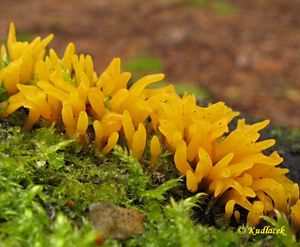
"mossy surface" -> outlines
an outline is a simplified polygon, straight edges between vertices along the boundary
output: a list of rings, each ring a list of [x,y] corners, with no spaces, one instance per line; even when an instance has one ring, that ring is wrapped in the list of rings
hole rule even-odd
[[[160,165],[155,172],[149,166],[149,149],[145,152],[142,163],[138,162],[121,143],[113,152],[106,156],[102,155],[88,143],[81,145],[72,140],[66,139],[58,128],[51,126],[45,126],[42,122],[30,131],[22,131],[23,113],[20,111],[11,118],[0,122],[0,246],[96,246],[100,235],[93,228],[88,218],[88,207],[91,203],[101,201],[111,202],[120,206],[135,208],[145,216],[145,231],[143,235],[133,237],[127,240],[119,241],[106,238],[102,245],[107,246],[259,246],[284,246],[288,243],[296,246],[295,236],[290,233],[285,237],[274,235],[254,237],[246,234],[240,234],[222,220],[221,209],[216,204],[207,216],[208,198],[204,193],[193,195],[186,190],[184,181],[179,175],[174,165],[170,154],[165,153],[160,156]],[[274,136],[284,130],[275,128],[276,132],[271,130],[269,134]],[[200,222],[199,219],[205,218],[210,220]],[[288,145],[283,140],[281,145]],[[297,145],[297,139],[293,143]]]

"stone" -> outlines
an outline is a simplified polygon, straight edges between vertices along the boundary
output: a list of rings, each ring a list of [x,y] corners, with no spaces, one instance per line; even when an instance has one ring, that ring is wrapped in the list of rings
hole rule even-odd
[[[127,239],[135,235],[143,234],[144,230],[144,216],[134,209],[123,208],[108,202],[99,202],[89,205],[89,215],[90,219],[96,230],[102,233],[110,238],[115,239]]]

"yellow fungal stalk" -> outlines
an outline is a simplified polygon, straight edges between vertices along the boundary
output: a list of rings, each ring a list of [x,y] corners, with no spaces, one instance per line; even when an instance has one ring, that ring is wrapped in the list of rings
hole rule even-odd
[[[108,139],[107,143],[103,148],[102,150],[101,150],[104,155],[108,154],[115,146],[117,143],[119,136],[120,135],[116,132],[113,132]]]
[[[296,231],[300,231],[300,200],[298,199],[295,205],[291,207],[291,217],[292,225],[295,230]]]
[[[81,111],[79,115],[79,116],[76,129],[78,133],[82,136],[84,136],[87,130],[88,126],[88,116],[86,112],[85,111]]]
[[[146,144],[146,130],[143,124],[141,123],[140,123],[137,130],[133,135],[132,142],[132,150],[133,154],[137,159],[141,159],[143,154],[144,149]]]
[[[103,133],[104,132],[103,127],[100,121],[96,120],[95,120],[93,124],[93,126],[95,134],[95,146],[99,149],[103,148],[102,147]]]
[[[256,226],[259,222],[259,217],[263,215],[264,210],[264,206],[262,202],[258,201],[255,201],[252,206],[248,214],[247,221],[250,226]]]
[[[170,85],[162,87],[149,88],[149,86],[163,80],[164,74],[146,75],[128,87],[128,82],[131,77],[130,72],[122,72],[120,59],[115,57],[105,70],[99,75],[95,72],[92,57],[88,55],[77,54],[74,43],[68,44],[62,58],[51,48],[47,53],[46,48],[54,36],[50,35],[44,39],[38,37],[31,42],[17,42],[15,27],[11,23],[6,44],[1,46],[0,86],[4,88],[10,98],[0,103],[2,120],[21,108],[27,108],[28,115],[24,128],[29,129],[41,119],[45,120],[49,123],[63,124],[67,135],[80,141],[91,141],[98,150],[106,155],[116,146],[119,140],[125,142],[135,157],[142,161],[148,142],[150,149],[150,164],[153,170],[157,168],[159,154],[166,149],[174,154],[174,162],[177,169],[186,179],[187,189],[194,193],[202,189],[224,206],[225,218],[229,221],[233,216],[238,223],[241,217],[236,204],[248,211],[247,221],[250,226],[258,225],[261,216],[277,209],[291,216],[292,225],[296,229],[300,229],[300,215],[299,186],[284,175],[289,171],[278,166],[283,160],[276,151],[266,156],[264,151],[275,144],[274,140],[261,140],[259,132],[269,124],[268,120],[248,125],[243,118],[239,120],[236,129],[230,131],[228,125],[239,114],[221,102],[202,107],[197,106],[195,96],[185,93],[182,97],[176,94],[174,86]],[[94,133],[86,134],[90,124]]]
[[[150,145],[150,149],[151,159],[150,163],[153,169],[154,168],[156,167],[158,158],[161,151],[161,147],[160,142],[158,136],[154,135],[151,139]]]
[[[54,36],[50,35],[44,39],[42,39],[39,37],[35,38],[32,42],[20,42],[16,40],[16,34],[15,27],[12,22],[10,25],[7,41],[7,49],[2,45],[2,56],[6,55],[6,50],[8,51],[7,55],[10,62],[6,67],[1,70],[0,75],[0,79],[2,84],[10,96],[18,91],[17,86],[18,83],[28,83],[32,79],[34,72],[36,63],[43,59],[46,51],[45,50],[46,46],[50,43]]]

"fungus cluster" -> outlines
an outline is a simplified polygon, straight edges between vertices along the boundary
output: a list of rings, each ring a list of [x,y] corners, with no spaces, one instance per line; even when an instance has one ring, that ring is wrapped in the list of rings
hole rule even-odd
[[[67,136],[74,138],[81,142],[88,139],[87,130],[90,125],[94,133],[92,141],[95,147],[105,155],[109,153],[119,141],[124,141],[136,158],[142,160],[147,141],[150,147],[150,164],[154,170],[157,165],[161,151],[166,149],[174,154],[174,162],[179,172],[186,177],[187,188],[192,192],[200,190],[207,192],[225,206],[225,219],[230,220],[233,216],[236,221],[240,221],[240,213],[237,209],[236,204],[248,211],[247,221],[250,226],[258,225],[261,216],[277,209],[291,216],[292,225],[300,229],[299,186],[284,175],[289,171],[278,166],[283,160],[276,151],[267,156],[263,151],[274,145],[274,140],[260,140],[259,132],[269,124],[268,120],[249,125],[242,119],[238,120],[237,128],[230,131],[228,125],[239,114],[221,102],[202,107],[197,105],[195,97],[186,93],[182,96],[177,95],[172,85],[160,87],[147,87],[164,79],[164,74],[147,75],[138,80],[129,87],[127,85],[131,77],[130,73],[121,71],[121,63],[119,58],[114,58],[104,72],[99,75],[95,72],[91,55],[76,54],[74,43],[69,43],[61,59],[52,48],[47,52],[46,48],[53,38],[53,34],[43,39],[37,37],[31,42],[20,42],[16,40],[15,26],[11,23],[6,45],[1,46],[0,86],[4,88],[9,97],[6,101],[0,102],[2,120],[22,107],[28,109],[28,116],[23,128],[29,129],[42,118],[50,124],[63,125]]]

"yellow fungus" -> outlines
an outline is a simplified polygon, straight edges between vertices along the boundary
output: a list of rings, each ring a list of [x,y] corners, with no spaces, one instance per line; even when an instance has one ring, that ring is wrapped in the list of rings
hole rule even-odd
[[[127,72],[125,72],[121,74],[118,78],[118,82],[114,90],[114,93],[118,92],[118,90],[125,89],[127,88],[128,81],[129,81],[131,77],[131,73]]]
[[[113,132],[108,139],[107,143],[103,148],[101,151],[104,155],[108,154],[115,146],[117,143],[119,136],[120,135],[116,132]]]
[[[150,163],[153,169],[154,168],[156,167],[156,165],[160,152],[161,152],[161,147],[158,136],[154,135],[151,139],[150,146],[150,150],[151,158]]]
[[[164,74],[156,74],[154,75],[149,75],[145,76],[137,81],[137,82],[133,84],[129,91],[131,95],[135,95],[138,96],[141,94],[145,87],[146,87],[151,84],[161,81],[164,77]]]
[[[67,99],[62,102],[69,104],[72,108],[74,116],[75,117],[77,118],[78,117],[80,112],[86,110],[86,107],[85,100],[83,100],[80,96],[79,91],[74,91],[69,94]]]
[[[54,69],[58,69],[60,68],[60,64],[58,56],[54,49],[50,49],[49,52],[49,62],[52,68]]]
[[[209,155],[206,151],[206,150],[200,147],[198,150],[198,160],[199,160],[197,164],[196,169],[200,169],[203,170],[203,176],[205,176],[206,177],[209,173],[212,167],[213,166],[212,161]]]
[[[90,91],[88,94],[88,99],[90,103],[92,108],[95,112],[96,114],[96,118],[100,120],[105,111],[103,96],[100,90],[96,88],[92,88],[94,89],[90,89]]]
[[[233,213],[235,204],[236,204],[235,200],[232,199],[230,200],[226,203],[225,210],[225,218],[228,222],[229,221]]]
[[[141,123],[140,123],[137,130],[133,135],[132,142],[132,152],[134,156],[138,159],[141,159],[145,148],[146,142],[146,130],[143,124]]]
[[[296,203],[291,208],[291,219],[292,225],[294,229],[296,232],[300,231],[300,199],[298,199]]]
[[[6,44],[1,46],[1,59],[8,62],[0,71],[0,83],[10,98],[0,103],[0,117],[5,118],[19,109],[23,107],[29,110],[28,117],[24,124],[24,129],[29,129],[42,118],[49,123],[63,124],[68,136],[78,135],[93,143],[105,156],[113,149],[121,137],[135,157],[141,161],[146,147],[147,137],[152,136],[150,143],[150,164],[155,170],[160,152],[167,150],[173,154],[176,168],[186,179],[187,189],[193,193],[201,189],[208,193],[224,207],[226,220],[231,219],[233,214],[236,221],[240,222],[240,213],[237,204],[248,211],[247,221],[249,225],[253,226],[259,223],[259,217],[276,209],[290,215],[293,227],[299,230],[300,226],[299,186],[285,176],[289,169],[278,167],[283,160],[276,151],[267,156],[264,151],[275,144],[275,139],[261,140],[259,131],[269,125],[269,120],[248,125],[244,119],[238,120],[236,129],[230,130],[228,126],[232,119],[240,115],[222,102],[219,102],[203,107],[197,105],[195,97],[186,93],[182,97],[177,95],[173,85],[154,88],[146,88],[151,84],[159,82],[164,78],[163,74],[148,75],[138,79],[129,89],[127,85],[132,75],[128,72],[122,72],[120,58],[114,58],[104,71],[98,77],[91,55],[75,54],[75,44],[69,43],[61,59],[53,48],[47,53],[46,48],[53,38],[52,34],[43,39],[39,37],[30,42],[16,41],[16,31],[13,23],[11,23]],[[89,120],[93,123],[94,134],[87,135]]]
[[[37,62],[35,66],[35,69],[34,73],[38,80],[41,81],[48,81],[50,77],[50,70],[49,72],[47,64],[43,61],[41,61],[41,60]]]
[[[95,133],[95,146],[99,149],[103,148],[102,147],[103,132],[103,130],[104,132],[103,127],[100,121],[96,120],[95,120],[93,124],[93,126]]]
[[[25,93],[25,97],[29,102],[33,102],[37,107],[42,117],[50,123],[52,123],[54,120],[54,116],[50,106],[47,102],[46,99],[46,94],[43,92],[37,92],[37,93],[29,95],[26,95]]]
[[[63,56],[62,61],[61,61],[64,68],[65,69],[70,73],[71,73],[72,67],[72,56],[74,55],[75,51],[75,47],[73,43],[69,43],[67,46]]]
[[[10,23],[9,31],[7,39],[7,44],[8,52],[9,56],[12,61],[15,60],[14,51],[13,52],[13,47],[16,42],[16,32],[15,28],[14,23]]]
[[[225,177],[223,178],[230,176],[230,172],[228,168],[227,167],[232,159],[233,159],[234,155],[233,153],[229,153],[218,162],[214,165],[209,174],[208,178],[209,180],[213,180],[220,177]]]
[[[263,215],[264,207],[263,203],[259,201],[255,201],[249,212],[247,217],[247,221],[249,226],[255,226],[259,223],[260,219],[260,215],[261,216]]]
[[[127,141],[128,146],[131,150],[132,146],[132,144],[133,136],[135,132],[135,129],[133,124],[132,121],[130,114],[129,115],[128,111],[124,111],[122,121],[123,130],[125,135],[125,137]]]
[[[16,88],[17,83],[19,83],[20,68],[21,64],[21,60],[16,60],[11,63],[5,68],[4,67],[5,72],[3,80],[3,85],[6,91],[9,95],[11,95],[17,92],[17,86]]]
[[[181,141],[177,147],[174,157],[174,161],[177,168],[183,175],[186,175],[186,172],[189,170],[191,170],[191,166],[190,165],[187,161],[186,155],[187,157],[186,150],[186,146],[185,142]]]
[[[120,58],[114,58],[111,62],[107,68],[100,76],[97,83],[97,87],[100,87],[104,95],[110,95],[114,93],[117,86],[118,79],[120,76],[120,69],[121,63]]]
[[[122,121],[123,115],[116,113],[112,112],[108,112],[103,115],[101,122],[105,131],[103,135],[106,137],[110,136],[113,132],[119,132],[122,127]]]
[[[36,108],[31,108],[29,111],[29,112],[28,116],[24,125],[24,129],[31,129],[35,122],[36,123],[40,117],[41,114],[40,113],[38,109]]]
[[[128,97],[129,93],[127,89],[121,88],[123,89],[121,89],[115,93],[110,101],[110,107],[113,111],[117,111],[121,109],[120,108],[122,104]]]
[[[45,91],[50,95],[56,98],[60,101],[63,101],[67,99],[68,98],[68,94],[65,92],[55,87],[50,83],[46,81],[39,81],[36,85]]]
[[[84,135],[85,135],[88,125],[88,117],[86,112],[85,111],[81,111],[79,115],[78,121],[77,124],[76,129],[79,134],[83,136]]]
[[[74,132],[75,128],[75,122],[72,107],[68,104],[64,104],[62,110],[62,116],[63,122],[66,127],[66,131],[68,135],[70,135]]]
[[[87,55],[85,58],[85,63],[86,67],[85,65],[86,73],[87,77],[90,83],[90,85],[93,85],[94,81],[94,66],[92,58],[90,55]]]
[[[76,88],[68,82],[65,81],[60,73],[62,72],[56,71],[55,72],[54,71],[50,77],[51,81],[56,88],[59,89],[63,90],[64,92],[71,93],[76,91]]]
[[[192,192],[196,192],[198,189],[198,184],[197,179],[194,173],[190,170],[189,169],[186,173],[187,185],[188,190]]]

